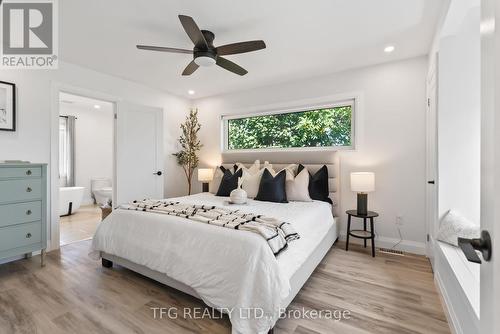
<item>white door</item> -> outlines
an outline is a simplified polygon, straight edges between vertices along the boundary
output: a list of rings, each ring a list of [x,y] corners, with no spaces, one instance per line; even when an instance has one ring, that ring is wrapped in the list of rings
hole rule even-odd
[[[427,240],[426,245],[427,255],[434,267],[433,247],[434,239],[436,234],[437,210],[437,129],[437,63],[437,54],[432,61],[428,75],[427,82],[427,97],[426,130],[426,176],[427,180],[426,189],[426,211],[427,233]]]
[[[500,203],[500,48],[500,33],[499,29],[500,5],[500,0],[483,0],[482,4],[481,33],[481,110],[482,114],[481,155],[481,230],[489,232],[492,240],[492,256],[490,261],[483,261],[481,265],[480,284],[480,312],[481,334],[488,334],[500,333]]]
[[[114,188],[115,206],[138,199],[151,198],[164,198],[164,186],[163,127],[163,113],[162,109],[136,105],[126,102],[119,102],[117,106],[116,121],[116,168]]]

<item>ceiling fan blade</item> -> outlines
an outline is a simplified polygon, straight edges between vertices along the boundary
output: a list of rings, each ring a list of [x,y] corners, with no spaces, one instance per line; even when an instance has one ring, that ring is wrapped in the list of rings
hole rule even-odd
[[[197,25],[192,17],[183,15],[179,15],[179,18],[184,29],[196,47],[202,49],[208,49],[208,45],[203,34]]]
[[[195,72],[199,67],[193,60],[187,66],[182,73],[183,76],[188,76]]]
[[[176,53],[189,54],[193,54],[193,51],[191,50],[182,49],[165,47],[152,46],[142,45],[137,45],[137,48],[143,50],[155,51],[166,52]]]
[[[248,73],[248,71],[233,62],[226,59],[218,56],[216,62],[217,65],[229,71],[239,75],[242,76]]]
[[[216,50],[218,55],[228,55],[244,53],[265,49],[266,45],[264,41],[260,40],[254,40],[256,41],[251,41],[235,43],[221,46],[217,47]]]

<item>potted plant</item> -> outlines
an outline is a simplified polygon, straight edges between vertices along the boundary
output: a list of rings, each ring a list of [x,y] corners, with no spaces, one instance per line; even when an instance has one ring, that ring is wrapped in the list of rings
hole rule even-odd
[[[173,154],[177,158],[177,162],[183,169],[187,179],[188,185],[188,195],[191,195],[193,173],[199,162],[198,153],[202,146],[198,137],[198,133],[201,127],[201,126],[198,120],[198,109],[191,109],[189,114],[186,118],[186,121],[180,125],[182,133],[178,140],[181,147],[180,151]]]

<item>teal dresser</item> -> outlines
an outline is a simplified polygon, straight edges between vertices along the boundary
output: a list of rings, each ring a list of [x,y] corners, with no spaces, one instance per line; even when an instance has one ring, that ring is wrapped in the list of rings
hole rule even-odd
[[[32,252],[41,251],[41,264],[44,265],[45,250],[47,246],[47,239],[46,235],[47,227],[47,168],[46,164],[14,163],[0,163],[0,260],[21,255],[30,256]]]

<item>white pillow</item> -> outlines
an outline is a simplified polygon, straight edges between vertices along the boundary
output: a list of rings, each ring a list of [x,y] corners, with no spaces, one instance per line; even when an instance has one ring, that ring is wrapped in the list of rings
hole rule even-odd
[[[255,173],[251,174],[250,170],[244,168],[243,170],[242,185],[242,189],[246,191],[248,198],[255,198],[258,193],[262,176],[265,169],[268,169],[272,175],[275,175],[275,171],[268,166],[260,169]]]
[[[305,167],[296,177],[291,173],[293,173],[290,169],[286,168],[287,173],[286,184],[286,193],[288,201],[294,201],[311,202],[312,200],[309,194],[309,172]]]
[[[290,164],[284,168],[286,171],[286,179],[289,180],[293,180],[297,174],[298,169],[298,165],[296,164]]]
[[[247,195],[248,198],[252,198],[256,197],[259,189],[260,183],[261,178],[264,170],[264,168],[260,170],[253,174],[244,171],[242,179],[242,189],[246,191]]]
[[[259,172],[260,170],[260,160],[256,160],[249,168],[247,168],[241,163],[236,163],[236,164],[239,170],[241,168],[245,170],[246,170],[251,174],[255,174]]]
[[[209,192],[214,194],[217,193],[218,190],[220,186],[221,181],[223,176],[223,172],[221,171],[220,166],[217,166],[214,171],[213,179],[212,180],[209,184]]]
[[[457,212],[453,210],[449,210],[441,220],[439,230],[437,235],[437,239],[446,243],[456,246],[458,246],[457,237],[467,238],[478,238],[480,234],[480,226],[477,224],[468,220]]]
[[[267,161],[265,161],[264,164],[263,168],[268,168],[269,171],[272,172],[270,171],[274,172],[273,167],[274,166]]]

